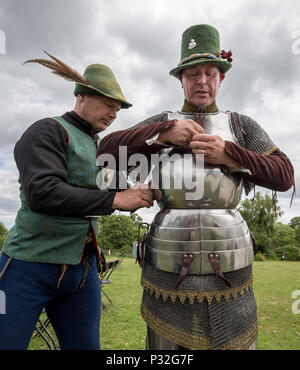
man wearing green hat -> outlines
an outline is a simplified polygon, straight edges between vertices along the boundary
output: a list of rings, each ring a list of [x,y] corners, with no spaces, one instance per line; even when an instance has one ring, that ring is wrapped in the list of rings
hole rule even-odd
[[[256,247],[255,242],[246,223],[236,209],[241,198],[242,188],[248,194],[255,184],[276,191],[287,191],[294,183],[293,167],[286,155],[279,150],[259,124],[249,117],[238,113],[219,111],[215,100],[226,73],[232,66],[232,53],[221,50],[218,30],[209,25],[196,25],[187,29],[182,36],[181,62],[169,73],[180,81],[185,97],[182,109],[175,112],[166,111],[145,120],[130,130],[123,130],[106,136],[99,147],[98,154],[111,153],[118,159],[116,148],[120,145],[127,145],[128,155],[137,152],[148,155],[154,152],[153,146],[160,144],[166,146],[158,152],[166,157],[175,154],[173,171],[162,162],[157,179],[160,191],[159,205],[161,209],[156,215],[147,234],[140,242],[141,253],[138,258],[142,267],[142,279],[143,293],[141,312],[147,326],[147,349],[255,349],[257,337],[256,303],[252,288],[252,263]],[[196,176],[196,183],[201,183],[199,195],[184,185],[178,189],[174,185],[178,179],[186,179],[186,174]],[[150,135],[150,128],[165,125],[168,121],[171,127],[155,135]],[[169,176],[169,186],[164,184],[162,180]],[[192,152],[192,162],[187,160]],[[202,161],[198,162],[199,154]]]
[[[4,243],[0,259],[0,290],[5,293],[6,306],[5,315],[0,315],[0,349],[26,349],[43,308],[45,309],[58,338],[61,349],[100,349],[99,336],[101,297],[101,292],[98,274],[103,267],[103,256],[97,242],[99,216],[110,214],[116,209],[131,210],[152,205],[152,191],[148,189],[130,189],[122,192],[110,191],[102,191],[97,188],[96,180],[99,169],[96,164],[96,155],[97,133],[105,130],[115,119],[120,108],[128,108],[132,105],[126,100],[112,71],[107,66],[100,64],[89,65],[82,76],[63,62],[47,53],[53,60],[41,59],[29,60],[41,64],[51,69],[57,75],[76,82],[75,90],[76,102],[75,109],[60,116],[42,119],[36,122],[26,130],[16,144],[14,154],[19,173],[21,207]]]

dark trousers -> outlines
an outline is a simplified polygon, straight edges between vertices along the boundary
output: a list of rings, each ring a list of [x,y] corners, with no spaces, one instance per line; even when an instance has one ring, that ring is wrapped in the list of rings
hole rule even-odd
[[[69,265],[62,278],[59,287],[57,287],[59,279],[62,275],[62,265],[54,264],[27,262],[13,259],[8,266],[0,281],[0,308],[0,350],[9,349],[19,350],[27,349],[37,321],[43,309],[45,309],[57,336],[61,349],[79,350],[83,349],[100,350],[100,334],[101,292],[97,269],[96,257],[94,253],[90,258],[90,267],[83,287],[81,286],[85,270],[83,262],[74,266]],[[0,257],[0,273],[8,259],[8,256],[3,251]]]

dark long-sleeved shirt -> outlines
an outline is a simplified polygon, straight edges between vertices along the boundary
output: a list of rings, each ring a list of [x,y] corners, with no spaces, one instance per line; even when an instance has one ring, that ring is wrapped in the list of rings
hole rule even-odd
[[[65,217],[81,217],[89,215],[99,215],[112,213],[112,206],[115,195],[115,192],[107,192],[99,190],[94,190],[77,187],[68,184],[67,179],[67,163],[68,135],[64,128],[56,121],[50,118],[46,118],[36,122],[25,131],[15,146],[14,153],[15,159],[19,173],[19,179],[29,207],[35,212]],[[62,118],[80,130],[91,136],[92,136],[92,126],[73,111],[63,114]]]

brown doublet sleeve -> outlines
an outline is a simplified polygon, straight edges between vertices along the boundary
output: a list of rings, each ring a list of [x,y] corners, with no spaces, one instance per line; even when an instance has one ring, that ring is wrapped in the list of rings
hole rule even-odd
[[[156,144],[149,145],[144,141],[151,138],[157,134],[166,130],[173,126],[175,120],[171,120],[167,121],[146,125],[148,126],[137,127],[133,129],[128,129],[116,131],[104,137],[100,143],[97,152],[97,156],[104,154],[111,154],[115,157],[117,164],[119,160],[119,146],[127,146],[127,153],[128,157],[134,153],[138,153],[148,155],[157,153],[164,145]]]
[[[239,163],[246,169],[250,169],[251,175],[244,172],[236,172],[235,174],[244,178],[253,184],[271,189],[271,190],[286,191],[294,184],[294,170],[292,165],[287,156],[278,149],[273,150],[272,154],[258,154],[239,145],[225,140],[225,150],[228,155]],[[173,126],[175,120],[151,123],[146,126],[138,126],[132,129],[121,130],[111,133],[103,138],[97,150],[97,157],[101,154],[112,154],[116,160],[118,166],[119,158],[119,146],[127,146],[127,153],[128,157],[135,153],[145,154],[147,156],[156,153],[165,146],[157,144],[148,145],[145,141],[159,133]]]
[[[226,141],[225,144],[225,149],[226,153],[243,167],[250,170],[251,174],[243,173],[236,173],[246,179],[247,179],[252,183],[256,185],[279,191],[288,191],[294,184],[294,169],[290,161],[285,154],[278,149],[275,149],[272,153],[268,155],[255,153],[255,152],[248,150],[232,142]]]

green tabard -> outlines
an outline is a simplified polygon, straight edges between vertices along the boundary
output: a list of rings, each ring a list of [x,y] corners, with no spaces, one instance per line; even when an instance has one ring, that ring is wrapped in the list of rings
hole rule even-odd
[[[82,255],[85,239],[89,226],[89,219],[84,217],[65,217],[55,216],[33,212],[29,207],[27,203],[21,185],[20,190],[21,207],[18,211],[14,226],[10,230],[3,246],[3,251],[10,257],[25,261],[45,263],[68,264],[74,265],[79,263]],[[91,137],[67,122],[60,117],[54,117],[55,120],[64,127],[68,135],[67,166],[67,183],[73,186],[97,190],[96,179],[99,169],[96,165],[96,144]],[[98,218],[93,218],[91,222],[96,236],[98,235],[99,229]]]

